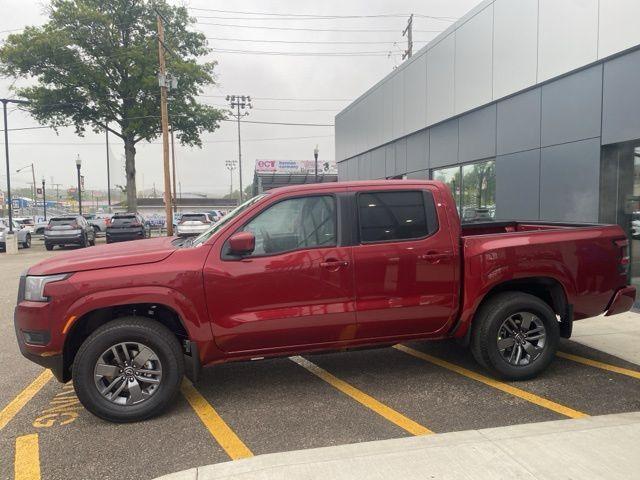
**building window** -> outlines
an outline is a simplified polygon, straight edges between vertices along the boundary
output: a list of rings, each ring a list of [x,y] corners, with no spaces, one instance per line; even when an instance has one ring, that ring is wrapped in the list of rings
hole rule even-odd
[[[437,230],[437,223],[434,203],[431,194],[420,191],[397,191],[393,192],[378,192],[362,193],[358,195],[360,242],[374,242],[415,239],[424,237]],[[428,204],[425,209],[425,196]]]
[[[464,165],[433,170],[432,178],[446,183],[450,188],[456,202],[462,222],[468,222],[495,218],[495,160],[487,160]]]

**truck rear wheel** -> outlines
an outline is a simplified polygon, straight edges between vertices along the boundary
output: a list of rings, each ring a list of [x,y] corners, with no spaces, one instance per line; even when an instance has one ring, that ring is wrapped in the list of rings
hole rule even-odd
[[[92,333],[81,346],[74,360],[72,372],[75,391],[85,408],[95,415],[108,421],[120,423],[139,421],[158,415],[170,405],[178,392],[184,371],[184,359],[178,339],[166,327],[152,320],[138,317],[126,317],[105,324]]]
[[[559,344],[559,325],[555,314],[548,304],[533,295],[519,292],[505,292],[496,295],[483,305],[473,320],[473,329],[471,343],[471,350],[476,361],[498,376],[508,380],[521,380],[534,377],[547,368],[554,356]]]

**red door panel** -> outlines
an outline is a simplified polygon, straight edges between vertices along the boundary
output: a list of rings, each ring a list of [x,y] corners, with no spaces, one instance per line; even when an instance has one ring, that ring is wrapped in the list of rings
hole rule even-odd
[[[236,261],[225,261],[221,270],[205,267],[204,278],[216,344],[223,350],[230,352],[271,349],[283,347],[349,340],[354,337],[355,323],[353,277],[353,264],[351,256],[351,247],[331,247],[296,251],[273,256],[252,258]]]
[[[428,238],[361,244],[353,247],[356,281],[357,338],[375,338],[434,333],[446,326],[456,313],[458,301],[458,274],[459,262],[457,252],[454,248],[445,216],[439,214],[439,229]],[[433,191],[437,213],[438,211],[437,192]]]

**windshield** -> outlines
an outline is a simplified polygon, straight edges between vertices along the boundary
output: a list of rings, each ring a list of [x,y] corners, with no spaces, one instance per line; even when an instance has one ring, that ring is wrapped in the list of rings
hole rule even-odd
[[[191,243],[192,246],[196,246],[202,244],[222,228],[221,227],[240,213],[256,203],[268,194],[260,194],[248,200],[226,215],[222,219],[215,223],[210,228],[194,239]]]

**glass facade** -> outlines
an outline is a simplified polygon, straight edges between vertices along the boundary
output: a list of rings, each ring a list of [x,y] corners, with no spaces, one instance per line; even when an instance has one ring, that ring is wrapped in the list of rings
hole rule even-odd
[[[496,189],[495,160],[486,160],[479,162],[432,170],[432,179],[441,181],[447,184],[451,190],[456,202],[462,222],[480,221],[495,218],[495,193]]]

